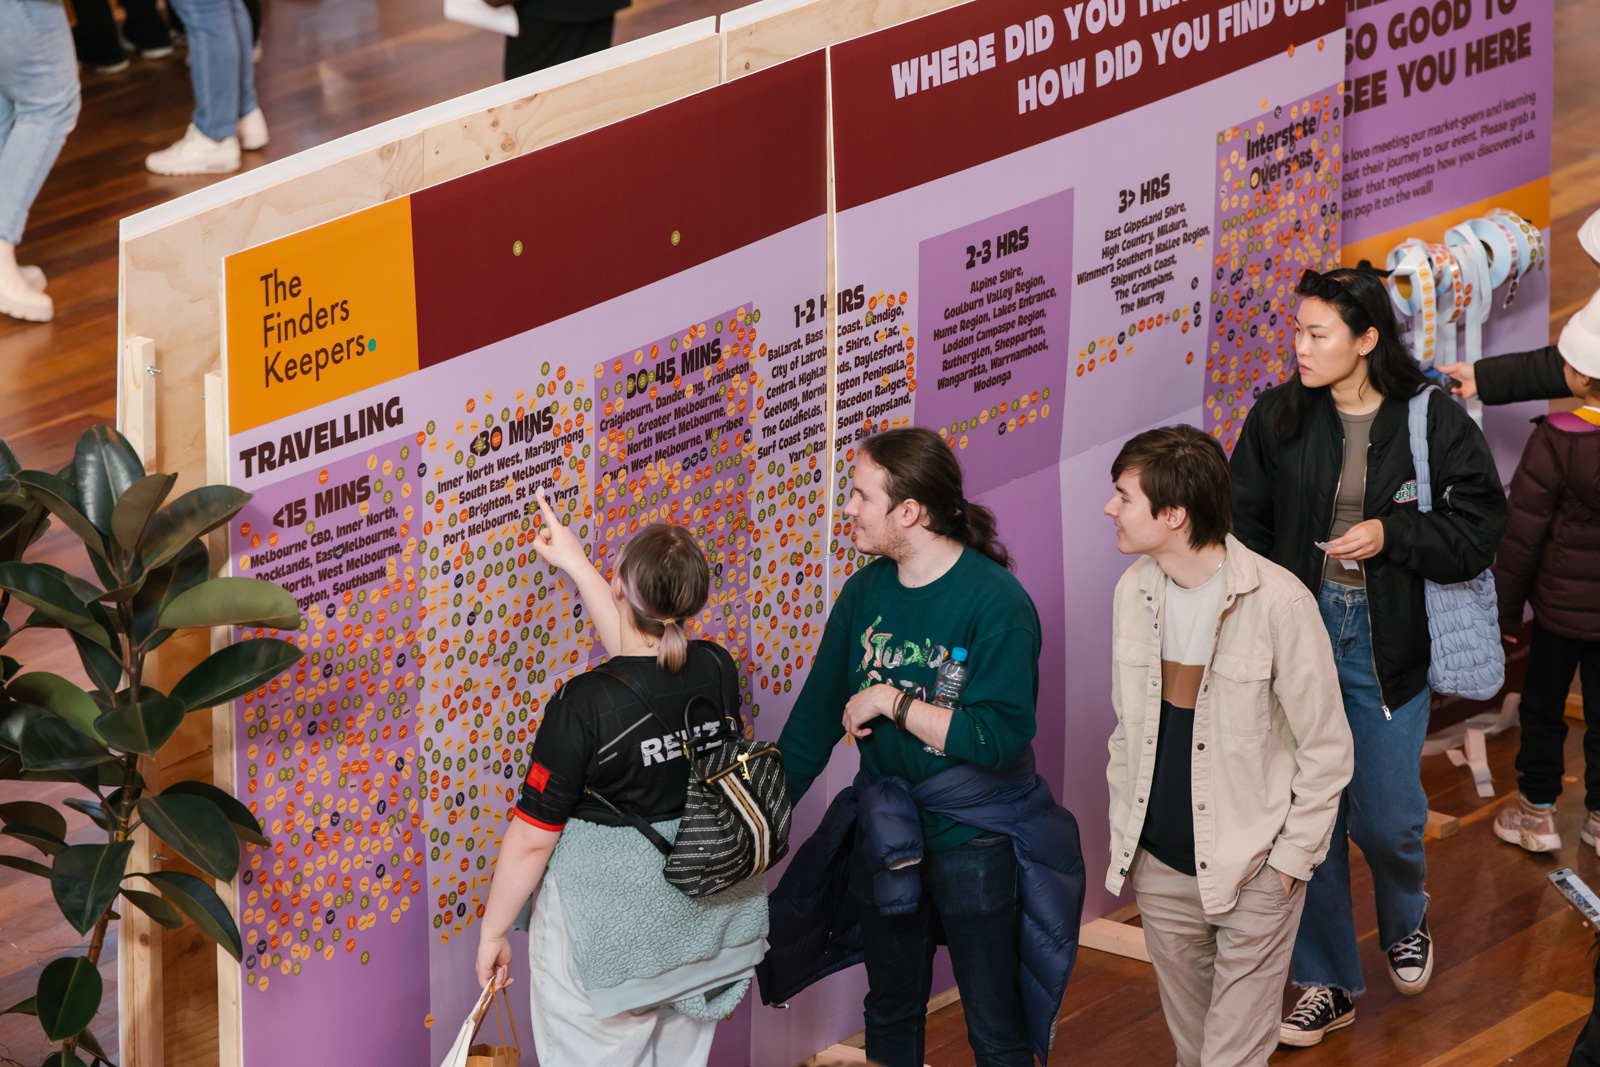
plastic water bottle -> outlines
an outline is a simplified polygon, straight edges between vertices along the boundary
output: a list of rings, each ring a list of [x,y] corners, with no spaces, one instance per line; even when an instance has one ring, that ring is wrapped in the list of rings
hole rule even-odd
[[[966,662],[968,653],[965,648],[958,647],[951,650],[949,657],[937,670],[935,691],[932,704],[954,710],[961,707],[961,695],[969,675],[969,669]]]

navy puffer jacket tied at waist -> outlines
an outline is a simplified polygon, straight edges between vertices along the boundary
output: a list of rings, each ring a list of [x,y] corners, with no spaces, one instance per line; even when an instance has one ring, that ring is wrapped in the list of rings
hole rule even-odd
[[[894,775],[876,779],[864,772],[834,798],[816,832],[800,845],[770,899],[769,953],[757,971],[764,1003],[780,1004],[827,975],[862,961],[856,904],[848,891],[848,861],[859,831],[878,909],[884,916],[914,913],[921,897],[920,860],[923,855],[920,811],[938,812],[983,831],[1010,836],[1017,862],[1021,919],[1019,932],[1020,986],[1031,1042],[1041,1063],[1047,1059],[1067,981],[1075,961],[1085,893],[1085,872],[1075,817],[1056,802],[1047,782],[1037,774],[1031,748],[1012,767],[997,771],[964,762],[914,785]]]

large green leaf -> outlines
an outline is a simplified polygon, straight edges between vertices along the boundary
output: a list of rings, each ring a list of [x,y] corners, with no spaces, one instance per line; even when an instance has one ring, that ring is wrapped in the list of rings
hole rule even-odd
[[[126,439],[113,428],[103,425],[95,425],[84,431],[77,441],[73,464],[81,511],[99,531],[111,535],[114,508],[120,497],[145,474],[143,463]]]
[[[148,523],[164,501],[176,480],[176,474],[157,474],[146,475],[128,488],[119,499],[112,514],[112,532],[118,544],[130,552],[138,550]]]
[[[78,1036],[79,1046],[96,1057],[96,1067],[103,1063],[108,1067],[114,1067],[105,1051],[101,1046],[91,1030],[86,1028]]]
[[[31,845],[45,855],[56,855],[68,847],[64,839],[60,836],[34,826],[18,822],[8,824],[0,829],[0,835],[11,837]]]
[[[54,717],[50,710],[31,704],[17,702],[0,707],[0,746],[15,752],[20,751],[22,734],[28,724],[36,719]]]
[[[185,794],[208,798],[222,811],[232,826],[235,834],[240,839],[263,846],[270,844],[258,819],[252,814],[247,806],[231,794],[209,783],[191,780],[172,783],[163,790],[163,795]]]
[[[75,797],[62,800],[65,805],[85,815],[103,830],[109,829],[109,824],[102,804],[98,801]]]
[[[7,855],[0,855],[0,865],[42,877],[48,880],[50,876],[50,868],[35,861],[19,857]]]
[[[168,929],[177,929],[183,925],[183,917],[170,902],[157,895],[142,891],[124,888],[120,891],[126,899],[159,924]]]
[[[120,751],[153,756],[181,725],[185,714],[185,708],[181,701],[168,697],[158,697],[136,704],[120,705],[102,713],[94,724],[107,744]]]
[[[240,848],[230,822],[219,807],[207,798],[193,795],[164,795],[144,796],[138,803],[139,815],[153,832],[199,869],[222,880],[231,880],[237,872]]]
[[[41,973],[36,990],[36,1009],[41,1026],[51,1041],[60,1041],[77,1034],[88,1026],[98,1011],[103,990],[102,979],[94,964],[85,956],[67,956],[52,960]]]
[[[172,600],[187,590],[207,580],[209,573],[209,555],[204,541],[192,541],[174,560],[148,572],[132,603],[134,614],[134,636],[137,641],[150,641],[146,649],[152,649],[164,642],[171,632],[156,635],[158,618]]]
[[[62,914],[80,935],[87,935],[114,899],[119,889],[129,854],[134,846],[130,841],[101,845],[71,845],[56,857],[51,876],[52,893]]]
[[[46,1060],[42,1062],[41,1067],[89,1067],[82,1059],[74,1054],[70,1054],[65,1051],[58,1051],[48,1056]]]
[[[212,888],[197,876],[175,871],[155,871],[142,875],[160,889],[163,896],[174,904],[199,926],[204,933],[238,960],[242,960],[242,945],[238,929],[230,913]]]
[[[153,569],[176,557],[186,545],[226,522],[251,499],[251,495],[229,486],[203,486],[186,493],[157,513],[147,527],[141,553],[145,569]]]
[[[87,676],[99,692],[113,695],[120,687],[123,675],[122,668],[110,650],[95,643],[75,632],[69,632],[79,655]]]
[[[172,690],[171,696],[181,700],[189,711],[211,707],[247,693],[284,672],[303,657],[303,653],[291,642],[273,638],[258,638],[231,644],[209,656],[185,675]]]
[[[7,824],[22,823],[46,830],[60,838],[64,838],[67,832],[67,824],[64,816],[50,805],[34,801],[16,801],[8,803],[0,804],[0,821]]]
[[[111,636],[98,622],[84,601],[74,595],[66,583],[43,566],[19,562],[0,563],[0,590],[10,593],[17,599],[47,616],[62,626],[80,633],[99,644],[109,647]]]
[[[93,739],[103,740],[94,723],[100,714],[100,709],[89,695],[69,680],[49,672],[37,671],[19,676],[8,684],[7,690],[16,699],[47,708]]]
[[[0,439],[0,477],[12,478],[22,469],[13,452],[4,441]]]
[[[91,551],[103,557],[108,554],[103,535],[81,511],[77,490],[72,484],[57,476],[45,472],[28,470],[20,472],[16,478],[24,487],[30,497],[63,521],[85,544]]]
[[[42,563],[33,563],[32,566],[46,571],[62,581],[68,588],[75,598],[84,603],[86,608],[92,612],[94,604],[102,594],[102,590],[93,584],[54,565]],[[105,626],[105,621],[96,617],[95,621],[100,622]]]
[[[206,627],[226,625],[251,625],[293,630],[299,626],[299,610],[293,595],[271,581],[241,577],[218,577],[195,586],[173,599],[160,616],[158,625],[165,628]]]
[[[32,719],[23,729],[20,750],[24,767],[31,771],[61,771],[91,767],[114,759],[102,744],[87,736],[65,721],[52,715]]]
[[[0,1015],[17,1014],[37,1015],[36,998],[30,997],[1,1011]]]

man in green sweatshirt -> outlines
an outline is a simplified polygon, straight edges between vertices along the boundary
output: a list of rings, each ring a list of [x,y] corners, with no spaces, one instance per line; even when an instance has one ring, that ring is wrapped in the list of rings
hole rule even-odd
[[[992,513],[964,499],[960,466],[946,443],[930,430],[910,428],[881,433],[860,443],[846,515],[857,550],[878,557],[848,580],[833,608],[807,681],[779,739],[792,800],[797,804],[846,733],[859,745],[863,770],[874,777],[895,776],[915,785],[960,762],[998,769],[1010,766],[1029,749],[1036,727],[1040,625],[1032,600],[1010,571],[1010,556],[996,540]],[[933,951],[932,920],[941,919],[978,1067],[1031,1067],[1033,1058],[1020,1002],[1016,862],[1009,838],[923,811],[922,895],[914,913],[883,915],[876,906],[859,833],[848,882],[858,905],[869,988],[865,1003],[867,1057],[888,1067],[921,1067]],[[964,649],[968,677],[955,708],[933,704],[938,670]]]

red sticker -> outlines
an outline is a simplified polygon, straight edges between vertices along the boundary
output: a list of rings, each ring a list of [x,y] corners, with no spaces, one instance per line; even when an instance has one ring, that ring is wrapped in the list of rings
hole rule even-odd
[[[535,761],[531,766],[524,781],[542,794],[551,772]]]

